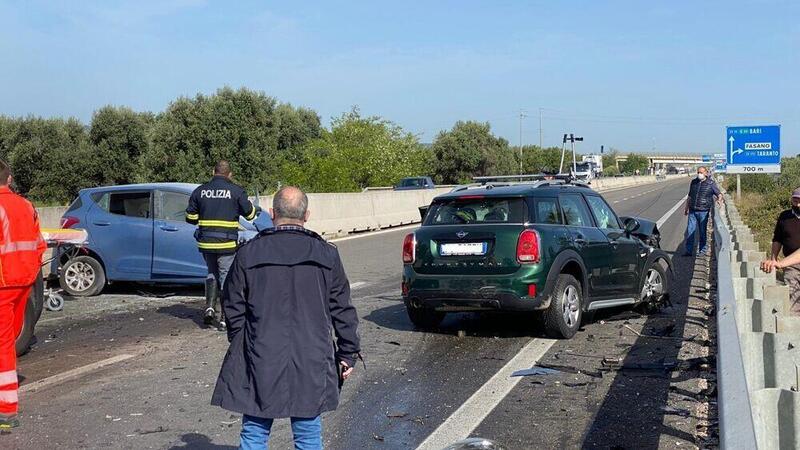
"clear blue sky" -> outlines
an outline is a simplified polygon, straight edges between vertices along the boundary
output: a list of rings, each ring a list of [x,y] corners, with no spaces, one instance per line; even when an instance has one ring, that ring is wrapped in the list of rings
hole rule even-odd
[[[559,145],[563,131],[584,135],[583,151],[597,150],[601,144],[626,150],[724,152],[724,125],[781,123],[784,155],[800,152],[800,1],[784,1],[462,1],[379,2],[375,1],[278,2],[246,1],[142,0],[138,1],[5,1],[0,4],[0,115],[74,116],[88,123],[94,110],[105,104],[127,105],[137,110],[161,111],[177,96],[211,92],[224,85],[261,90],[283,101],[314,108],[326,122],[357,104],[365,114],[381,115],[418,134],[425,143],[461,118],[487,121],[515,146],[518,142],[519,110],[524,108],[529,116],[523,123],[523,142],[539,143],[539,108],[544,108],[543,132],[545,145]]]

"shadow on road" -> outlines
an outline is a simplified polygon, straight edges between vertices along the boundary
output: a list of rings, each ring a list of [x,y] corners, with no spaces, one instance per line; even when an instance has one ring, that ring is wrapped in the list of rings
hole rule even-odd
[[[670,392],[682,393],[673,384],[699,376],[692,371],[660,370],[627,371],[623,369],[617,371],[611,387],[603,402],[598,408],[594,421],[586,432],[582,448],[629,448],[652,449],[659,448],[663,437],[695,442],[693,434],[665,425],[669,420],[665,416],[678,413],[687,420],[692,414],[688,411],[674,411],[668,406]],[[670,289],[672,306],[663,309],[658,313],[647,316],[641,332],[643,336],[637,338],[622,362],[622,367],[635,367],[664,365],[670,368],[679,363],[692,366],[692,360],[680,361],[680,354],[685,326],[694,321],[685,318],[691,297],[703,298],[707,263],[704,259],[676,256],[672,258],[675,275]],[[663,335],[666,339],[656,339],[646,335]],[[685,240],[678,248],[683,249]]]
[[[181,444],[170,447],[169,450],[189,449],[198,450],[237,450],[237,446],[222,445],[214,444],[208,436],[197,433],[188,433],[181,436]]]
[[[375,310],[363,318],[382,327],[394,330],[447,335],[457,335],[461,332],[468,336],[509,338],[524,337],[545,337],[539,315],[534,313],[509,313],[493,312],[471,313],[448,313],[438,328],[427,330],[417,330],[408,317],[404,304],[401,302],[394,305]]]
[[[203,313],[203,309],[202,305],[173,304],[175,305],[166,306],[158,308],[156,313],[168,315],[173,317],[190,321],[201,328],[208,328],[208,326],[204,324],[202,315]]]

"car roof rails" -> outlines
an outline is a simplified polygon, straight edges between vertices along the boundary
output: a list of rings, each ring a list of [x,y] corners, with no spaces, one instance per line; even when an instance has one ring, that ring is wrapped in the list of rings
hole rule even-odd
[[[579,181],[571,174],[547,174],[542,173],[538,174],[516,175],[490,176],[485,176],[473,177],[474,181],[482,186],[504,186],[511,185],[528,184],[532,187],[559,186],[572,186],[589,188],[588,184]],[[488,183],[498,181],[502,183]],[[467,185],[464,189],[469,187],[474,185]]]

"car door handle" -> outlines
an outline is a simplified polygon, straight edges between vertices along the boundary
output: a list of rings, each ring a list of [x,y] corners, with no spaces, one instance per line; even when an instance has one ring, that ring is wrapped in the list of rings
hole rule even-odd
[[[93,224],[99,226],[110,226],[111,224],[110,222],[104,221],[94,221]]]
[[[609,241],[610,245],[614,246],[615,247],[617,246],[619,242],[615,239],[613,239]]]
[[[165,231],[171,232],[175,232],[178,231],[178,228],[170,225],[160,225],[159,228]]]
[[[578,237],[574,239],[574,242],[579,245],[585,245],[587,242],[584,238],[580,237]]]

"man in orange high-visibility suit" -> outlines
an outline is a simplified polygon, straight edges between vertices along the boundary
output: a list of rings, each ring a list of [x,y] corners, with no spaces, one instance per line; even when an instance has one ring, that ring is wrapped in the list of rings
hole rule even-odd
[[[19,423],[17,418],[18,404],[18,378],[16,368],[15,341],[22,329],[25,313],[25,308],[34,283],[40,269],[42,255],[47,247],[41,236],[38,217],[34,208],[27,200],[11,191],[10,186],[12,179],[9,166],[0,160],[0,429],[16,427]]]

